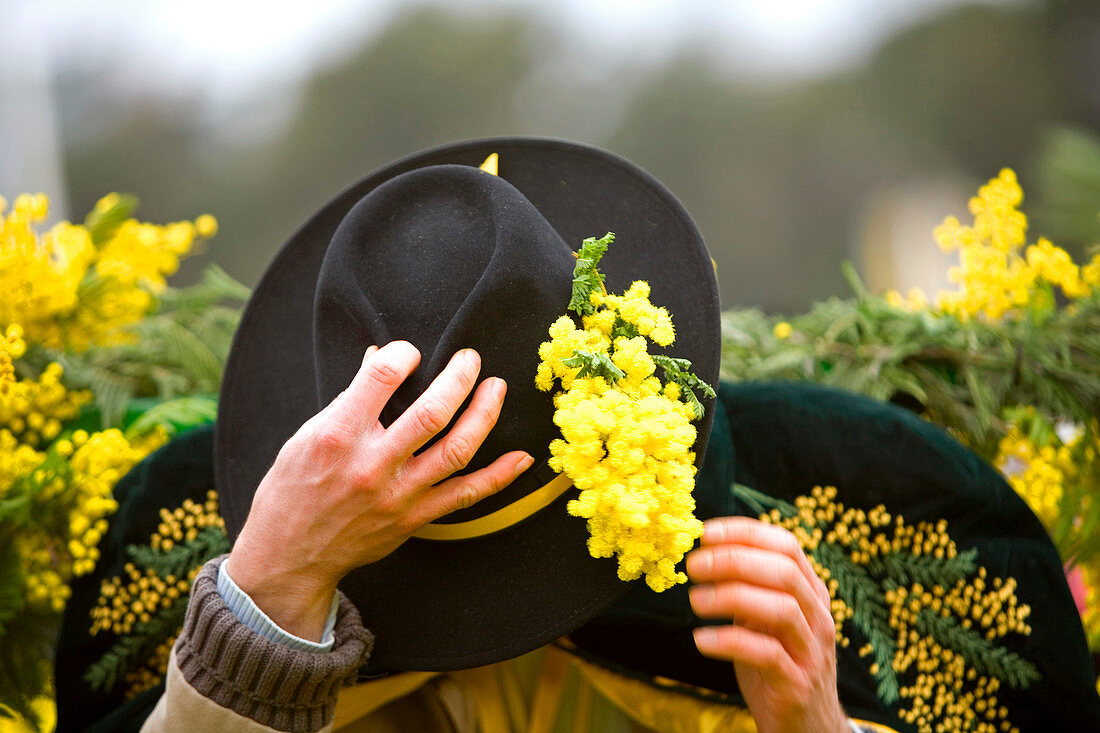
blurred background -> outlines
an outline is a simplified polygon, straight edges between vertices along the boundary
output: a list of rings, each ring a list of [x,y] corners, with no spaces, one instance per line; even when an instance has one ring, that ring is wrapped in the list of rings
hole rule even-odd
[[[717,261],[723,304],[788,312],[848,290],[838,265],[852,259],[872,288],[920,286],[935,292],[946,269],[930,233],[946,214],[964,216],[967,196],[1006,165],[1018,171],[1035,231],[1076,253],[1100,238],[1095,209],[1076,205],[1083,165],[1095,172],[1100,153],[1100,3],[1092,0],[622,0],[607,2],[509,0],[248,2],[237,0],[132,0],[81,2],[0,0],[0,195],[43,190],[53,201],[52,218],[80,219],[108,191],[132,192],[142,198],[141,219],[163,222],[214,213],[222,225],[206,256],[190,260],[177,282],[187,283],[211,259],[251,286],[282,242],[323,202],[376,167],[425,147],[465,138],[517,134],[567,137],[604,147],[632,159],[666,183],[693,214]]]

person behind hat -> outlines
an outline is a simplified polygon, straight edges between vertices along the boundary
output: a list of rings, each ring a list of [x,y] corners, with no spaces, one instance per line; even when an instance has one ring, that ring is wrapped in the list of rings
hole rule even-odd
[[[337,688],[358,669],[453,669],[498,661],[537,648],[596,615],[626,592],[613,559],[593,560],[585,546],[585,523],[563,511],[570,496],[560,491],[547,507],[487,535],[450,543],[408,538],[497,496],[519,492],[492,512],[442,526],[473,524],[550,484],[538,473],[555,433],[552,400],[533,385],[539,346],[551,324],[565,314],[575,261],[567,239],[614,229],[622,242],[604,261],[610,288],[648,277],[683,324],[673,354],[691,358],[705,380],[715,381],[718,352],[717,295],[713,269],[698,232],[671,194],[639,169],[603,151],[556,141],[518,140],[453,146],[394,165],[328,206],[284,248],[255,292],[242,320],[224,380],[216,438],[218,485],[233,548],[227,558],[212,561],[196,578],[182,632],[171,655],[166,693],[147,724],[150,730],[194,723],[206,698],[239,724],[242,716],[277,728],[311,730],[330,722]],[[763,635],[745,639],[746,625],[699,636],[702,650],[761,669],[759,692],[762,730],[848,730],[837,696],[827,593],[804,558],[771,527],[745,532],[741,519],[710,525],[690,569],[705,585],[736,575],[779,586],[772,595],[789,602],[795,613],[776,636],[797,647],[796,660],[779,670]],[[445,594],[462,595],[464,582],[508,574],[508,586],[458,605]],[[734,542],[761,548],[754,567],[734,567],[725,549]],[[504,177],[475,168],[488,144],[504,159]],[[452,606],[462,611],[439,632],[416,615],[448,613]],[[783,617],[764,608],[772,597],[737,609],[742,618]],[[708,615],[729,615],[730,599],[697,600]],[[701,461],[714,404],[709,400],[695,445]],[[478,383],[484,354],[493,356],[493,371]],[[496,614],[489,637],[475,616]],[[294,647],[326,652],[291,656]],[[247,630],[249,626],[278,639],[273,642]]]
[[[554,437],[549,396],[533,388],[531,364],[549,325],[562,316],[574,270],[573,248],[543,216],[562,203],[535,204],[531,187],[518,190],[517,174],[498,177],[467,166],[425,165],[422,158],[413,170],[392,174],[346,211],[331,238],[313,237],[324,252],[312,296],[314,365],[283,379],[314,378],[322,410],[287,439],[251,497],[221,490],[231,531],[236,520],[234,501],[251,498],[249,513],[220,572],[221,586],[235,585],[284,632],[314,642],[322,641],[341,580],[378,639],[373,654],[358,660],[374,667],[447,668],[474,666],[516,655],[553,639],[605,608],[625,591],[611,561],[589,558],[576,529],[584,525],[561,510],[565,497],[514,527],[458,542],[407,541],[415,533],[520,483]],[[762,730],[848,730],[836,693],[832,624],[826,590],[800,551],[777,528],[745,528],[745,518],[710,525],[702,549],[688,565],[705,590],[726,579],[773,587],[745,600],[697,597],[697,605],[710,615],[729,615],[734,605],[743,620],[785,619],[773,637],[747,631],[746,625],[701,631],[701,650],[747,665],[745,690]],[[664,187],[613,156],[580,145],[532,142],[497,148],[507,171],[538,170],[522,157],[538,150],[584,201],[569,202],[570,229],[601,224],[592,233],[614,229],[623,243],[602,264],[614,284],[638,272],[665,289],[664,303],[685,323],[675,354],[690,357],[713,380],[717,364],[717,296],[710,259],[690,220]],[[262,284],[246,312],[226,375],[218,439],[222,454],[246,460],[238,446],[242,404],[258,395],[237,385],[255,380],[251,334],[269,335],[251,319],[271,317],[264,305],[275,299]],[[447,599],[446,584],[464,596],[457,574],[490,575],[489,555],[511,554],[497,573],[510,575],[510,586],[483,593],[483,603]],[[437,610],[418,622],[418,608],[434,600],[467,616],[500,613],[487,636],[479,623],[444,622],[440,638],[426,644]],[[177,667],[184,671],[201,652],[179,659],[202,643],[184,637],[176,644]],[[749,567],[729,561],[733,543],[760,548]],[[180,720],[171,710],[173,683],[183,679],[169,675],[169,694],[151,720]],[[223,488],[243,481],[229,459],[219,462]],[[494,375],[478,383],[481,351],[494,357]],[[407,289],[434,294],[409,308]],[[470,552],[465,568],[438,558]],[[557,578],[546,567],[545,554],[562,565]],[[537,579],[516,568],[525,563],[547,576]],[[393,341],[376,349],[391,333],[418,342]],[[776,661],[779,639],[792,653]],[[705,428],[696,443],[700,460],[705,449]],[[520,558],[533,547],[542,557]],[[540,187],[563,189],[561,180]]]
[[[689,358],[704,381],[715,382],[718,356],[717,295],[709,256],[685,211],[657,181],[615,155],[571,143],[519,139],[450,145],[389,166],[331,202],[287,244],[258,287],[246,312],[227,368],[215,441],[217,482],[233,550],[205,567],[195,579],[186,619],[169,662],[167,690],[146,724],[148,730],[235,726],[244,729],[317,730],[330,723],[339,687],[362,667],[367,677],[382,678],[398,670],[456,670],[498,662],[570,634],[577,654],[598,666],[667,687],[671,678],[690,693],[747,705],[759,730],[849,730],[838,696],[836,601],[790,530],[733,514],[757,514],[752,505],[730,503],[730,483],[755,485],[777,500],[804,502],[813,480],[832,481],[869,508],[885,486],[877,478],[897,470],[907,506],[948,504],[981,471],[956,460],[926,488],[912,467],[881,467],[867,447],[894,441],[933,464],[951,453],[921,426],[858,401],[798,390],[784,395],[725,389],[720,405],[704,398],[693,448],[702,467],[700,517],[712,517],[685,566],[695,586],[657,593],[621,582],[615,560],[589,557],[584,523],[567,513],[568,485],[547,468],[547,447],[555,437],[553,403],[534,384],[534,365],[548,326],[563,315],[576,262],[567,243],[612,228],[620,237],[605,259],[609,291],[648,278],[681,327],[670,354]],[[907,730],[895,703],[876,701],[876,668],[846,655],[845,698],[873,718]],[[475,169],[487,153],[499,151],[507,164],[500,179]],[[1081,701],[1076,678],[1072,685],[1037,684],[1032,691],[1076,691],[1058,699]],[[865,443],[843,460],[829,451],[846,440]],[[1010,489],[981,482],[1014,513]],[[1045,549],[1043,569],[1060,567]],[[829,438],[829,425],[844,423],[838,438]],[[1065,605],[1054,586],[1050,605]]]

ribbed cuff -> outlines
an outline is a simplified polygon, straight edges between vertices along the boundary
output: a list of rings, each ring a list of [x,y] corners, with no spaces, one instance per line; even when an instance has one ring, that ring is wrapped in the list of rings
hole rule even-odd
[[[296,650],[261,636],[246,626],[225,603],[217,588],[218,568],[225,556],[207,562],[195,579],[182,631],[175,645],[177,662],[184,677],[198,692],[220,705],[269,727],[295,733],[312,733],[331,722],[340,687],[354,682],[356,671],[368,659],[374,638],[362,625],[358,612],[347,598],[340,593],[338,615],[334,631],[335,643],[332,652],[324,653]]]

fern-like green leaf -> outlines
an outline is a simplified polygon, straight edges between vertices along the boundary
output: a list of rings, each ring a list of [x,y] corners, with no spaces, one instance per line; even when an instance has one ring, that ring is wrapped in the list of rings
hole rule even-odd
[[[916,628],[922,634],[932,637],[943,647],[951,649],[962,656],[966,662],[980,674],[991,676],[1005,681],[1014,688],[1022,689],[1041,679],[1041,675],[1034,665],[1004,647],[997,646],[973,629],[963,627],[954,617],[945,617],[928,609],[922,609],[917,615]]]
[[[90,234],[93,242],[97,247],[103,245],[112,236],[119,225],[132,216],[137,207],[139,202],[136,197],[126,194],[117,194],[113,205],[105,209],[95,208],[86,216],[84,223]]]
[[[195,396],[174,399],[159,403],[145,411],[126,428],[127,438],[133,438],[141,435],[158,426],[164,429],[170,436],[193,427],[214,422],[217,415],[217,399],[206,396]]]
[[[897,584],[902,586],[918,583],[928,588],[938,585],[946,587],[951,586],[975,572],[976,566],[977,549],[973,548],[950,558],[938,558],[931,555],[918,556],[905,552],[894,552],[872,558],[868,564],[868,568],[873,575],[887,578]]]
[[[784,519],[794,516],[798,513],[797,507],[790,503],[739,483],[733,483],[730,487],[731,493],[745,504],[758,515],[765,514],[776,508]]]
[[[876,693],[885,705],[889,705],[897,701],[901,695],[896,672],[893,667],[893,659],[896,649],[895,636],[890,626],[887,611],[888,606],[881,585],[869,575],[865,568],[852,562],[843,549],[835,545],[823,542],[811,553],[815,559],[829,570],[830,577],[837,581],[836,595],[853,610],[852,623],[871,644],[877,669],[874,675],[877,684]]]
[[[219,527],[205,527],[197,533],[194,539],[176,543],[168,550],[156,550],[146,545],[131,545],[127,547],[127,552],[137,567],[154,569],[161,578],[170,575],[181,578],[192,568],[198,566],[230,549],[225,530]]]
[[[595,309],[589,300],[592,293],[603,289],[605,277],[597,268],[600,260],[616,237],[613,233],[609,232],[600,238],[591,237],[583,240],[580,250],[576,253],[577,261],[574,268],[571,297],[567,308],[581,315],[591,315]]]
[[[113,689],[125,678],[126,674],[138,668],[148,660],[157,646],[172,636],[182,625],[187,605],[187,597],[181,596],[172,605],[161,609],[146,622],[135,624],[130,633],[121,637],[95,662],[84,672],[84,679],[93,691],[108,691]]]
[[[661,355],[654,355],[652,358],[655,364],[663,369],[667,380],[680,386],[680,399],[691,406],[695,420],[701,419],[704,414],[704,408],[694,391],[698,388],[707,398],[714,398],[716,394],[712,386],[703,381],[690,371],[692,365],[689,360]]]
[[[576,376],[580,378],[589,376],[600,377],[612,384],[626,376],[625,372],[618,368],[607,355],[601,352],[592,353],[581,350],[574,350],[573,356],[562,360],[563,365],[579,370]]]

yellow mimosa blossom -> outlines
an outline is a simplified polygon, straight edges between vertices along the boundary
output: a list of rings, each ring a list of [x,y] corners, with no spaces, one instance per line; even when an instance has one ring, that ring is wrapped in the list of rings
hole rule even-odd
[[[1100,561],[1095,560],[1082,568],[1082,581],[1085,587],[1085,612],[1082,616],[1082,620],[1089,643],[1090,648],[1095,649],[1100,643]]]
[[[1083,427],[1065,424],[1056,429],[1034,431],[1031,426],[1042,419],[1035,409],[1030,407],[1013,410],[1007,432],[999,443],[994,465],[1005,477],[1014,490],[1023,498],[1049,531],[1053,531],[1059,519],[1059,511],[1063,498],[1082,476],[1087,474],[1088,455],[1095,451],[1086,450],[1078,456],[1077,447],[1090,447],[1081,440],[1086,431]],[[1031,435],[1045,436],[1037,439]]]
[[[0,341],[0,393],[6,392],[8,385],[15,380],[15,371],[13,362],[22,356],[26,349],[26,345],[22,338],[22,328],[17,324],[10,324]]]
[[[946,521],[909,523],[879,505],[869,510],[847,507],[837,500],[836,487],[815,487],[810,494],[797,497],[784,511],[775,508],[759,516],[762,521],[784,527],[792,532],[829,591],[837,645],[848,648],[854,630],[866,641],[857,651],[882,691],[884,682],[895,689],[900,717],[922,733],[963,730],[989,733],[1019,731],[1008,719],[1008,711],[996,697],[1003,684],[1026,687],[1039,678],[1031,664],[1003,648],[993,648],[1006,664],[985,669],[967,645],[985,648],[1010,635],[1029,635],[1031,608],[1016,597],[1016,579],[997,577],[972,561],[974,552],[961,553],[948,532]],[[870,584],[877,590],[873,595],[859,592],[860,584]],[[921,569],[919,574],[890,570],[905,567]]]
[[[621,297],[594,291],[589,298],[595,311],[582,317],[582,330],[569,315],[560,317],[549,329],[550,340],[541,344],[535,385],[547,392],[560,380],[561,391],[554,395],[555,421],[563,437],[550,443],[550,467],[570,477],[580,494],[566,506],[570,514],[588,519],[589,551],[594,558],[617,556],[619,578],[630,581],[644,576],[649,587],[659,592],[686,580],[686,575],[674,569],[702,533],[702,524],[693,514],[695,418],[694,408],[683,401],[681,387],[671,380],[666,385],[654,374],[658,364],[648,352],[647,338],[664,347],[674,342],[674,330],[668,311],[649,302],[650,286],[638,280]],[[582,353],[588,366],[577,365]]]
[[[155,306],[155,295],[165,288],[165,276],[176,272],[180,259],[189,253],[197,237],[214,236],[218,223],[207,214],[193,222],[181,222],[160,226],[127,218],[95,234],[103,239],[93,241],[93,233],[87,226],[61,222],[40,235],[33,226],[46,218],[49,200],[43,195],[22,195],[17,198],[11,212],[4,214],[5,203],[0,198],[0,327],[21,324],[27,341],[53,348],[82,352],[93,346],[126,343],[134,339],[127,330]],[[110,220],[114,211],[123,204],[118,194],[111,194],[98,201],[90,217]]]
[[[98,544],[107,529],[107,517],[118,508],[111,493],[117,481],[150,452],[164,442],[165,437],[139,445],[128,441],[117,428],[89,434],[82,430],[75,431],[69,439],[59,440],[50,453],[37,454],[39,466],[30,470],[31,479],[39,487],[34,498],[40,503],[62,501],[70,508],[66,524],[50,531],[21,534],[16,545],[26,570],[27,600],[29,604],[56,611],[62,610],[70,594],[68,583],[71,579],[91,572],[99,556]],[[0,449],[7,433],[0,430]],[[63,462],[51,460],[51,456],[68,459]]]
[[[958,290],[940,293],[937,304],[942,311],[953,314],[964,320],[980,316],[993,320],[1001,319],[1011,311],[1032,305],[1045,306],[1050,300],[1049,287],[1059,287],[1066,297],[1072,299],[1087,296],[1093,286],[1100,283],[1100,261],[1095,260],[1084,268],[1079,268],[1067,252],[1043,238],[1025,248],[1027,224],[1026,216],[1018,210],[1023,194],[1014,172],[1006,168],[979,190],[978,195],[970,200],[969,207],[975,219],[972,226],[964,226],[954,217],[947,217],[934,232],[935,239],[943,251],[959,251],[959,266],[949,269],[948,278],[958,286]],[[923,307],[912,295],[906,304],[896,293],[886,295],[891,303],[911,310]]]
[[[1015,491],[1024,499],[1047,528],[1053,527],[1058,515],[1058,509],[1064,493],[1064,486],[1077,472],[1069,446],[1036,445],[1014,425],[1000,442],[995,464]]]
[[[85,390],[69,391],[62,383],[62,367],[56,363],[50,363],[37,379],[25,379],[11,383],[5,393],[0,393],[0,427],[8,431],[26,445],[36,447],[48,444],[60,433],[62,424],[76,417],[82,407],[91,400],[91,393]]]
[[[108,516],[118,508],[112,494],[115,485],[135,464],[166,441],[168,433],[160,426],[128,439],[117,427],[93,432],[73,428],[75,422],[95,422],[97,410],[84,411],[93,398],[90,390],[68,388],[61,364],[68,360],[80,384],[107,384],[112,378],[96,362],[98,354],[83,356],[80,352],[132,342],[137,337],[134,327],[154,311],[169,276],[197,242],[217,234],[217,221],[209,215],[161,226],[138,221],[130,216],[137,201],[113,193],[100,200],[82,225],[63,221],[45,228],[49,202],[44,194],[23,194],[11,206],[0,196],[0,505],[0,533],[8,598],[20,599],[8,629],[18,628],[22,613],[47,618],[63,610],[74,578],[91,572],[100,556],[98,547],[107,530]],[[52,728],[48,681],[52,665],[44,660],[41,672],[26,669],[20,693],[40,725]],[[129,394],[100,395],[99,412],[114,420]],[[0,628],[0,655],[15,654],[27,641]],[[122,379],[149,378],[147,374],[124,372]],[[37,709],[39,700],[50,708]]]

